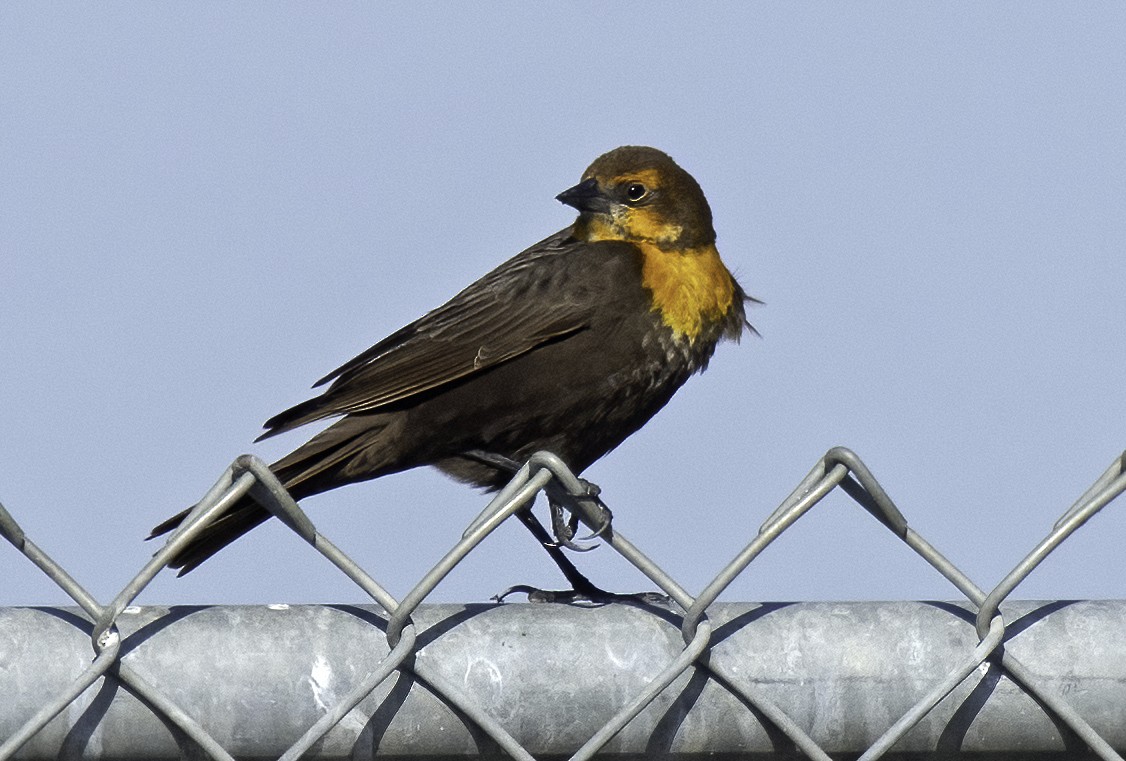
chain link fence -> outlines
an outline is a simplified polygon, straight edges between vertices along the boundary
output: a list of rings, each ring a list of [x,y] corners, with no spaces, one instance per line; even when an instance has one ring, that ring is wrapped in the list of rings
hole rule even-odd
[[[1121,759],[1126,739],[1126,603],[1000,604],[1059,544],[1126,489],[1126,452],[1119,456],[1012,571],[989,592],[978,586],[913,529],[858,456],[843,447],[828,452],[761,526],[757,534],[698,595],[692,596],[614,527],[601,537],[667,595],[668,603],[609,604],[592,620],[574,605],[500,605],[491,629],[471,629],[485,617],[422,604],[441,580],[496,527],[547,490],[591,528],[601,525],[601,511],[586,497],[585,485],[552,454],[536,454],[493,499],[441,561],[399,602],[320,532],[261,461],[246,454],[232,464],[168,541],[110,603],[103,605],[29,539],[0,505],[0,533],[74,600],[79,609],[0,609],[0,761],[12,758],[262,758],[483,755],[531,760],[532,753],[583,760],[599,753],[632,756],[759,753],[824,760],[843,755],[872,760],[891,753],[978,750],[997,752],[1090,752],[1103,759]],[[959,590],[966,603],[739,605],[717,603],[717,598],[769,544],[839,487]],[[179,549],[248,492],[362,589],[379,607],[335,606],[336,616],[316,606],[291,612],[219,607],[200,617],[184,609],[138,609],[131,603]],[[237,651],[240,632],[263,632],[275,638],[255,641],[290,671],[274,682],[262,671],[242,675],[272,712],[266,739],[237,728],[245,708],[223,686],[240,664],[204,655]],[[331,631],[365,646],[348,657],[353,678],[342,696],[326,688],[336,666],[322,659],[317,632]],[[114,702],[128,698],[132,714],[168,728],[161,746],[139,717],[118,733],[126,745],[113,745],[99,723]],[[487,684],[522,686],[515,701],[443,666],[441,653],[487,664]],[[48,664],[79,673],[44,697],[21,690],[21,679]],[[869,707],[817,693],[831,679],[874,679]],[[298,724],[282,709],[295,681],[313,688],[316,719]],[[835,677],[794,666],[804,653],[794,642],[834,664]],[[883,653],[889,672],[875,676],[857,665],[859,650]],[[1055,732],[1025,735],[1030,705]],[[70,645],[77,633],[93,644],[94,658],[75,659]],[[407,698],[417,684],[433,698],[426,711]],[[393,721],[413,729],[405,734],[370,736]],[[719,711],[693,732],[686,715]],[[455,735],[450,722],[468,732],[471,743],[441,741]],[[1063,648],[1036,661],[1037,649]],[[770,621],[775,639],[763,633],[762,621]],[[975,740],[965,732],[977,716]],[[756,640],[737,636],[754,629]],[[509,659],[492,657],[507,648]]]

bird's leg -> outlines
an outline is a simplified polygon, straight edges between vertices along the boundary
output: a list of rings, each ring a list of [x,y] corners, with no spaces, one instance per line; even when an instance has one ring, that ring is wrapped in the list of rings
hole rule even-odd
[[[565,602],[580,600],[600,601],[612,599],[614,595],[594,585],[567,557],[560,545],[553,541],[551,535],[529,508],[517,511],[516,515],[524,526],[528,529],[545,550],[573,588],[567,591],[555,591],[543,590],[527,585],[515,585],[493,598],[501,603],[508,595],[521,592],[527,594],[530,601]]]
[[[636,600],[636,596],[624,596],[605,591],[592,583],[569,559],[563,550],[589,551],[594,546],[582,546],[572,541],[579,523],[578,514],[573,510],[568,520],[563,516],[565,500],[594,500],[602,510],[603,521],[590,538],[603,535],[610,529],[611,513],[599,498],[600,487],[581,478],[585,495],[572,495],[549,486],[547,490],[552,520],[552,533],[548,531],[528,506],[514,513],[544,548],[571,586],[572,590],[562,591],[543,590],[527,585],[516,585],[493,597],[498,602],[515,593],[525,593],[532,602],[565,602],[582,601],[605,602],[622,599]],[[519,471],[521,464],[506,456],[480,450],[471,450],[462,455],[513,476]]]
[[[669,598],[658,592],[622,594],[605,591],[591,582],[569,560],[560,545],[552,541],[551,536],[529,508],[515,514],[545,549],[572,586],[572,590],[560,591],[543,590],[529,585],[516,585],[492,598],[498,602],[515,593],[525,593],[530,602],[588,602],[602,604],[616,602],[635,604],[669,606]]]
[[[482,450],[469,450],[462,453],[462,457],[466,458],[491,467],[510,476],[514,476],[521,469],[521,463],[506,456],[495,453]]]
[[[578,478],[585,493],[581,495],[569,494],[549,485],[547,489],[552,520],[552,528],[556,544],[575,551],[588,551],[594,547],[579,545],[573,541],[579,522],[578,514],[573,511],[568,521],[563,520],[564,504],[568,498],[581,501],[588,500],[594,502],[601,510],[602,521],[593,533],[580,541],[586,541],[606,534],[611,527],[612,513],[600,498],[601,488],[596,484],[585,479]],[[462,456],[495,469],[510,476],[514,475],[521,469],[521,463],[507,456],[482,450],[467,450]]]

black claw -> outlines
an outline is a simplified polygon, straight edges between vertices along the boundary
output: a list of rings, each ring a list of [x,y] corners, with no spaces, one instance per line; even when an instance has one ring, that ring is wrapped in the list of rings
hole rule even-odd
[[[580,537],[578,541],[590,541],[607,535],[611,528],[612,524],[612,513],[608,507],[603,504],[600,504],[603,512],[602,515],[603,520],[599,526],[590,534],[584,537]]]
[[[606,535],[611,528],[612,513],[599,497],[601,489],[598,485],[584,479],[580,479],[584,494],[569,494],[562,498],[548,496],[552,522],[552,532],[555,538],[554,545],[575,551],[586,552],[598,546],[579,544]],[[563,505],[567,498],[579,501],[591,501],[600,509],[602,520],[600,524],[591,534],[576,541],[575,536],[580,521],[577,512],[572,512],[565,522]]]

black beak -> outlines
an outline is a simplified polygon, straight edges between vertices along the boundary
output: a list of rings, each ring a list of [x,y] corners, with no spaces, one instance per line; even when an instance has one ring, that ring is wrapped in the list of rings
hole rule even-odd
[[[557,200],[582,212],[610,213],[610,202],[600,191],[596,179],[590,178],[556,196]]]

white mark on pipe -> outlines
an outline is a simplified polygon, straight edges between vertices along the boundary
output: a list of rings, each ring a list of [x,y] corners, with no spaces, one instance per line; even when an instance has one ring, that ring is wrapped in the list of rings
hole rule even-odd
[[[326,713],[336,702],[334,691],[331,685],[333,676],[331,665],[321,656],[317,656],[316,660],[313,665],[308,679],[317,707]]]

